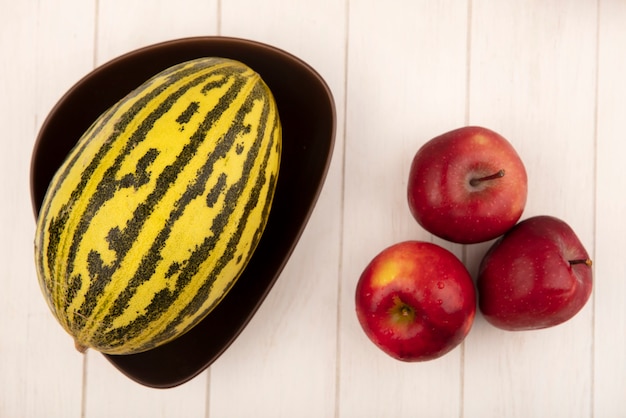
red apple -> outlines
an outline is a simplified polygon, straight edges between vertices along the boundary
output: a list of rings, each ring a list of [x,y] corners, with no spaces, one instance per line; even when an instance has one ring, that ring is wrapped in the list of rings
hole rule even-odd
[[[430,140],[418,150],[412,162],[408,183],[408,201],[411,212],[420,225],[432,234],[453,242],[466,244],[488,241],[501,235],[513,226],[520,218],[525,206],[527,194],[527,176],[524,165],[512,145],[500,135],[486,128],[469,126],[448,132]]]
[[[390,246],[377,255],[365,269],[360,277],[356,290],[356,312],[360,323],[367,336],[381,349],[394,358],[405,361],[424,361],[442,356],[461,343],[470,330],[476,311],[476,296],[473,282],[464,265],[449,251],[435,244],[416,241],[407,241]]]
[[[497,327],[508,330],[526,330],[550,327],[567,321],[580,311],[589,298],[592,290],[592,274],[591,261],[587,252],[570,226],[560,219],[548,216],[538,216],[522,221],[492,245],[482,260],[477,281],[480,309],[487,321]]]

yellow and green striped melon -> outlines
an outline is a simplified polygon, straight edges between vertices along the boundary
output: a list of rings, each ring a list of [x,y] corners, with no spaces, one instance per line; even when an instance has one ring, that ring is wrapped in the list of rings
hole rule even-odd
[[[39,213],[35,239],[35,264],[42,291],[53,313],[81,351],[90,348],[109,354],[131,354],[148,350],[172,340],[189,330],[215,307],[237,280],[258,244],[268,218],[279,170],[281,150],[281,127],[277,107],[270,90],[257,73],[243,63],[228,59],[210,57],[185,62],[165,70],[144,83],[104,113],[83,135],[52,179]]]

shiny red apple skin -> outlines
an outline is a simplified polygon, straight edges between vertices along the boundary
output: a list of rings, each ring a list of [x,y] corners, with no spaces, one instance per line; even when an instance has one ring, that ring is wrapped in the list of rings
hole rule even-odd
[[[504,137],[489,129],[477,126],[467,126],[445,133],[426,142],[414,156],[410,170],[407,192],[410,211],[419,224],[430,233],[452,242],[467,244],[487,241],[498,237],[517,223],[523,213],[527,196],[527,175],[523,162],[513,147]],[[504,169],[503,176],[471,185],[470,181],[499,173]]]
[[[369,339],[383,351],[395,359],[410,362],[431,360],[442,356],[460,344],[470,330],[476,313],[476,292],[470,275],[463,264],[449,251],[432,243],[417,241],[405,241],[386,248],[371,260],[360,277],[356,290],[356,309],[358,320]]]
[[[477,282],[480,310],[489,323],[499,328],[512,331],[539,329],[555,326],[568,320],[580,311],[589,299],[592,289],[592,270],[589,256],[576,234],[568,224],[557,218],[550,216],[537,216],[522,221],[492,245],[481,262]]]

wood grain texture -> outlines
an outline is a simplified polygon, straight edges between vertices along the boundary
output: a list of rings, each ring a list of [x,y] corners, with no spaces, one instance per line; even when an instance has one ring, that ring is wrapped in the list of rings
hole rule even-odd
[[[177,2],[128,0],[0,1],[0,119],[3,129],[0,171],[0,417],[304,417],[554,417],[626,417],[626,294],[624,252],[626,237],[623,157],[626,147],[620,128],[626,118],[626,5],[623,0],[556,1],[443,0],[378,2],[371,0],[182,0]],[[181,387],[165,390],[148,389],[126,378],[98,353],[78,354],[45,305],[35,275],[32,257],[34,226],[28,185],[30,155],[39,127],[59,97],[91,69],[123,53],[148,44],[186,36],[218,34],[248,38],[275,45],[302,58],[322,74],[336,97],[338,124],[335,153],[324,190],[308,226],[278,282],[255,317],[229,350],[208,370]],[[428,363],[408,364],[392,360],[369,342],[356,321],[354,298],[355,283],[368,261],[386,246],[407,239],[425,239],[447,247],[466,262],[473,275],[489,243],[461,247],[432,237],[412,220],[406,201],[406,181],[413,153],[429,138],[467,123],[487,126],[506,136],[519,151],[529,173],[529,201],[524,217],[549,213],[571,224],[594,258],[595,284],[591,302],[571,321],[548,330],[518,334],[493,329],[479,314],[467,341],[443,358]]]
[[[462,385],[462,348],[458,348],[442,358],[429,363],[411,364],[396,362],[371,344],[361,329],[356,318],[354,302],[354,289],[361,273],[371,258],[384,248],[396,242],[412,239],[431,240],[431,236],[419,228],[409,212],[406,195],[408,173],[413,156],[420,146],[435,135],[464,124],[466,83],[467,5],[463,2],[428,2],[396,1],[388,2],[364,1],[350,3],[347,93],[344,216],[340,314],[341,319],[339,416],[377,417],[384,416],[406,417],[417,416],[456,416],[460,414]]]
[[[626,246],[626,201],[622,195],[626,184],[623,157],[626,153],[626,144],[622,131],[626,115],[626,51],[626,34],[623,24],[626,19],[626,3],[607,0],[600,0],[599,17],[598,82],[596,172],[596,207],[595,286],[594,297],[593,392],[593,412],[596,417],[626,416],[626,324],[626,304],[623,297],[626,293],[626,264],[623,259]]]
[[[573,227],[587,248],[593,250],[594,176],[594,138],[596,51],[596,6],[594,2],[509,2],[493,2],[474,0],[473,4],[470,79],[470,123],[490,126],[511,140],[525,163],[529,178],[529,197],[523,217],[548,214],[561,218]],[[499,417],[556,416],[580,417],[591,415],[592,347],[593,331],[592,324],[593,304],[589,303],[579,314],[566,324],[546,330],[518,333],[505,332],[491,327],[479,316],[472,332],[466,341],[465,410],[468,416]],[[485,246],[468,247],[469,258],[477,265]],[[549,395],[556,391],[570,394],[567,402]]]
[[[94,0],[97,7],[96,57],[96,64],[99,65],[122,54],[147,45],[190,36],[209,36],[218,34],[220,20],[219,13],[218,0],[183,0],[174,2],[162,0],[152,0],[149,7],[142,0]]]

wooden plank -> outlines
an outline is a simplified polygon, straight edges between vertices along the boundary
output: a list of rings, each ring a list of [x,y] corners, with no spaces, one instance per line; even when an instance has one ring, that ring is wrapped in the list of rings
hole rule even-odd
[[[146,3],[138,0],[115,1],[98,2],[96,45],[96,64],[99,65],[119,55],[153,43],[194,35],[211,35],[217,32],[217,1],[184,0],[175,2],[160,1],[151,3],[147,8]],[[86,417],[135,416],[204,416],[206,412],[206,396],[207,374],[203,373],[192,381],[178,388],[165,391],[146,388],[125,377],[98,353],[93,352],[88,354],[84,400],[84,413]]]
[[[150,388],[140,385],[129,379],[112,366],[100,353],[92,351],[87,353],[86,391],[84,402],[84,416],[91,418],[128,417],[206,417],[207,389],[207,376],[205,372],[183,385],[165,390]]]
[[[339,400],[338,415],[347,417],[458,416],[460,412],[462,346],[439,359],[424,363],[403,363],[390,358],[371,343],[360,328],[355,314],[354,293],[360,274],[372,257],[391,244],[409,239],[432,240],[431,236],[418,226],[410,214],[406,199],[407,180],[412,157],[421,145],[434,136],[463,125],[465,120],[467,7],[465,2],[444,1],[428,2],[400,1],[388,2],[363,1],[350,3],[345,174],[343,259],[341,272]],[[445,244],[459,255],[460,247]]]
[[[0,193],[2,200],[0,207],[1,232],[0,249],[0,280],[2,287],[0,294],[0,386],[0,417],[80,417],[82,389],[82,357],[74,350],[72,341],[53,317],[41,293],[35,271],[33,259],[33,240],[35,227],[29,192],[29,164],[36,135],[49,110],[58,99],[76,80],[90,69],[93,52],[92,38],[85,38],[78,35],[93,33],[94,19],[93,2],[78,1],[20,2],[3,4],[0,44],[3,58],[0,80],[0,111],[3,129],[3,150],[0,154]],[[75,18],[67,21],[68,14]]]
[[[137,0],[98,1],[98,23],[96,43],[96,61],[98,65],[134,49],[156,43],[185,37],[217,35],[219,28],[219,13],[218,0],[184,0],[175,2],[163,0],[153,0],[148,7],[145,1]]]
[[[590,251],[594,245],[594,130],[596,47],[596,2],[500,2],[473,0],[472,4],[469,120],[471,124],[482,124],[500,132],[514,144],[525,163],[529,177],[529,197],[524,217],[541,214],[557,216],[570,224]],[[465,359],[464,410],[467,416],[494,417],[587,416],[591,414],[593,303],[589,303],[574,319],[557,327],[533,332],[505,332],[492,327],[479,317],[466,343]],[[486,245],[467,247],[468,259],[475,272]]]
[[[626,3],[618,1],[600,0],[599,18],[600,26],[599,39],[598,102],[596,179],[596,217],[594,347],[594,381],[593,385],[594,403],[594,416],[601,417],[623,416],[626,409],[626,308],[623,297],[626,293],[626,266],[622,253],[626,247],[626,200],[622,197],[626,179],[623,160],[626,150],[623,133],[623,126],[626,116],[626,32],[623,25],[626,20]]]
[[[254,318],[234,344],[210,369],[209,417],[333,417],[335,391],[338,269],[340,248],[340,204],[343,131],[345,34],[345,2],[327,0],[319,2],[280,0],[266,1],[261,8],[258,2],[250,0],[222,2],[221,34],[252,39],[282,48],[304,60],[316,69],[327,82],[334,93],[337,108],[338,124],[335,152],[323,191],[314,212],[300,241],[278,281]]]

